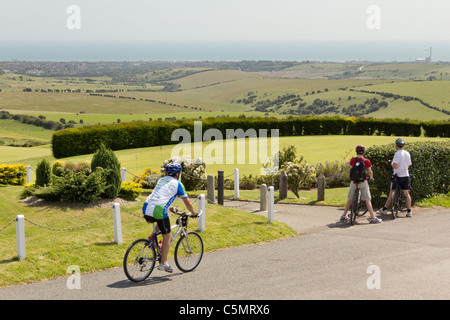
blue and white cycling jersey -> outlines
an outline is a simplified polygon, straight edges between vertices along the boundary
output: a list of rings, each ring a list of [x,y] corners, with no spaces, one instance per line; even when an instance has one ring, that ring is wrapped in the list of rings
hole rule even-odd
[[[171,176],[163,176],[158,182],[155,188],[150,196],[146,200],[143,206],[143,214],[154,217],[156,219],[162,219],[168,217],[168,210],[169,208],[176,198],[178,196],[184,199],[188,197],[185,190],[184,185],[180,181],[175,178]]]

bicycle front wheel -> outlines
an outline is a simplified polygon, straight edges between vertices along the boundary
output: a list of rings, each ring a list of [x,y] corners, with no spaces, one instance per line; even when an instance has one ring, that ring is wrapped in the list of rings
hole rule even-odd
[[[175,262],[177,266],[181,271],[185,272],[189,272],[194,270],[199,264],[202,258],[204,249],[202,239],[198,233],[194,232],[187,232],[186,236],[182,236],[178,241],[175,248],[174,257]]]
[[[139,239],[132,243],[125,253],[124,259],[123,263],[124,271],[128,279],[134,282],[138,282],[143,281],[150,275],[154,268],[156,261],[156,253],[154,247],[150,246],[150,241],[146,239]]]

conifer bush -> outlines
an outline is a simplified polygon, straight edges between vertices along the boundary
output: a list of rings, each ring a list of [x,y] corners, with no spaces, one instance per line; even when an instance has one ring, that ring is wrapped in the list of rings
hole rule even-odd
[[[47,186],[51,184],[52,179],[52,175],[50,163],[47,160],[43,159],[38,164],[36,170],[36,178],[35,185],[41,187]]]
[[[109,198],[114,198],[118,196],[121,186],[121,168],[120,163],[117,157],[112,150],[106,148],[102,143],[97,151],[93,156],[91,163],[91,169],[93,173],[98,167],[100,167],[106,170],[105,176],[106,182],[106,187],[102,197]]]

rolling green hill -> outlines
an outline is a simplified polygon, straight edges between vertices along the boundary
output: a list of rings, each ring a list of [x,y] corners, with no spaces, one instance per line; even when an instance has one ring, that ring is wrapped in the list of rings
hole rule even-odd
[[[423,120],[446,120],[450,117],[442,112],[426,107],[423,103],[383,97],[378,94],[354,91],[376,91],[417,98],[439,109],[450,111],[450,64],[394,63],[390,64],[360,63],[302,63],[279,71],[269,72],[249,72],[212,68],[178,68],[147,71],[141,74],[118,74],[107,77],[38,77],[6,73],[0,76],[0,107],[13,113],[37,113],[50,117],[71,114],[74,121],[88,123],[143,120],[171,117],[181,118],[235,114],[253,111],[278,116],[293,114],[315,114],[348,116],[395,117]],[[370,103],[374,99],[383,104],[378,108]],[[423,80],[432,77],[433,81],[412,81],[419,79]],[[284,97],[295,96],[296,102]],[[82,111],[89,116],[80,117]]]

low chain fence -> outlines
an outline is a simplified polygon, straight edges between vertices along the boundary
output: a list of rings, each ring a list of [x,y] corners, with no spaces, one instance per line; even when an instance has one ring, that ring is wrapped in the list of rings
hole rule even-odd
[[[25,259],[25,222],[35,226],[46,230],[62,232],[67,232],[86,228],[105,216],[112,210],[114,231],[114,239],[115,243],[121,245],[122,241],[121,214],[121,210],[137,218],[142,219],[144,215],[132,212],[121,207],[119,203],[113,203],[112,208],[108,208],[99,215],[90,221],[84,224],[68,228],[57,228],[46,226],[21,215],[18,215],[4,226],[0,228],[0,233],[16,222],[16,235],[17,255],[20,261],[21,260]],[[200,195],[197,200],[193,200],[193,204],[199,201],[199,212],[202,211],[201,219],[199,219],[199,231],[205,231],[205,195]]]

